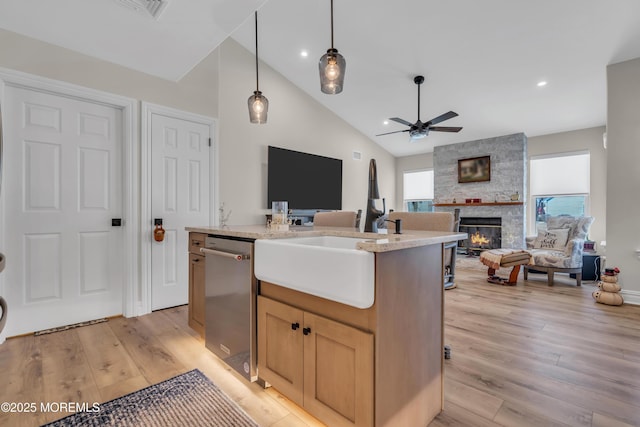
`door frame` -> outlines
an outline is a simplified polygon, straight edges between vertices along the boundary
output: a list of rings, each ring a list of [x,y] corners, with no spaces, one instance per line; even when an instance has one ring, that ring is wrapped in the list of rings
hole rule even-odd
[[[136,147],[138,131],[137,127],[138,119],[137,100],[70,83],[0,67],[0,104],[5,105],[5,86],[10,86],[67,97],[81,101],[104,104],[122,111],[122,171],[123,175],[122,186],[122,207],[124,234],[123,245],[124,263],[122,312],[125,317],[131,317],[136,315],[135,309],[137,297],[136,287],[139,275],[139,259],[138,250],[139,232],[138,209],[138,191],[139,185],[137,161],[138,157]],[[0,236],[0,246],[4,247],[5,226],[5,210],[4,196],[0,194],[0,228],[2,232]],[[0,294],[4,294],[5,288],[2,274],[0,277]],[[0,337],[0,343],[4,341],[4,337]]]
[[[209,152],[209,185],[209,225],[216,224],[219,190],[218,167],[217,123],[214,118],[148,102],[141,101],[141,134],[140,209],[140,266],[141,288],[140,302],[137,308],[137,315],[150,314],[152,305],[151,296],[152,289],[151,274],[151,258],[152,232],[153,228],[151,214],[151,171],[151,118],[154,113],[177,119],[186,120],[209,125],[211,138],[211,146]],[[183,248],[186,254],[189,248]]]

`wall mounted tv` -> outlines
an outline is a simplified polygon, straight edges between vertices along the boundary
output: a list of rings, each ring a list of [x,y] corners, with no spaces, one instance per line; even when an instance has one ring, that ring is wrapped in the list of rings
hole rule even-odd
[[[275,147],[269,145],[268,150],[268,208],[271,208],[272,201],[287,201],[290,209],[301,209],[338,210],[342,209],[342,160]]]

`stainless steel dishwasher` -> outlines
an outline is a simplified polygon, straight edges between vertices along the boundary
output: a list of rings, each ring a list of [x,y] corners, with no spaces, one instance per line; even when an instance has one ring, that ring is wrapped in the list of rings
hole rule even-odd
[[[254,248],[254,239],[209,235],[205,240],[205,247],[200,250],[206,256],[205,283],[205,346],[223,360],[231,367],[250,381],[257,380],[256,365],[256,285],[251,260]]]

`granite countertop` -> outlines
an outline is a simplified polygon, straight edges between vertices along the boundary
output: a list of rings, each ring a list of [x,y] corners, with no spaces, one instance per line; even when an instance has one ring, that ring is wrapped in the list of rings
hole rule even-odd
[[[289,231],[273,231],[262,225],[252,225],[236,226],[232,225],[223,227],[186,227],[186,231],[203,233],[222,236],[255,239],[270,239],[317,236],[332,236],[362,238],[366,240],[357,244],[357,248],[363,250],[371,252],[385,252],[416,247],[451,242],[467,238],[467,233],[462,233],[410,230],[406,230],[401,234],[367,233],[356,231],[350,228],[338,227],[320,227],[292,226]]]

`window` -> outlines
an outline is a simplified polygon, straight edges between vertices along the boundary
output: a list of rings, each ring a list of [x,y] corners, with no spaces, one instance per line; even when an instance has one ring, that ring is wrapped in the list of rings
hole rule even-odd
[[[423,170],[419,171],[414,171],[404,172],[403,179],[403,190],[404,207],[407,212],[428,212],[433,211],[434,185],[434,174],[433,170]]]
[[[546,229],[546,221],[549,216],[567,215],[576,216],[583,216],[588,215],[588,204],[590,189],[590,154],[585,152],[533,157],[530,163],[530,188],[535,232]]]

